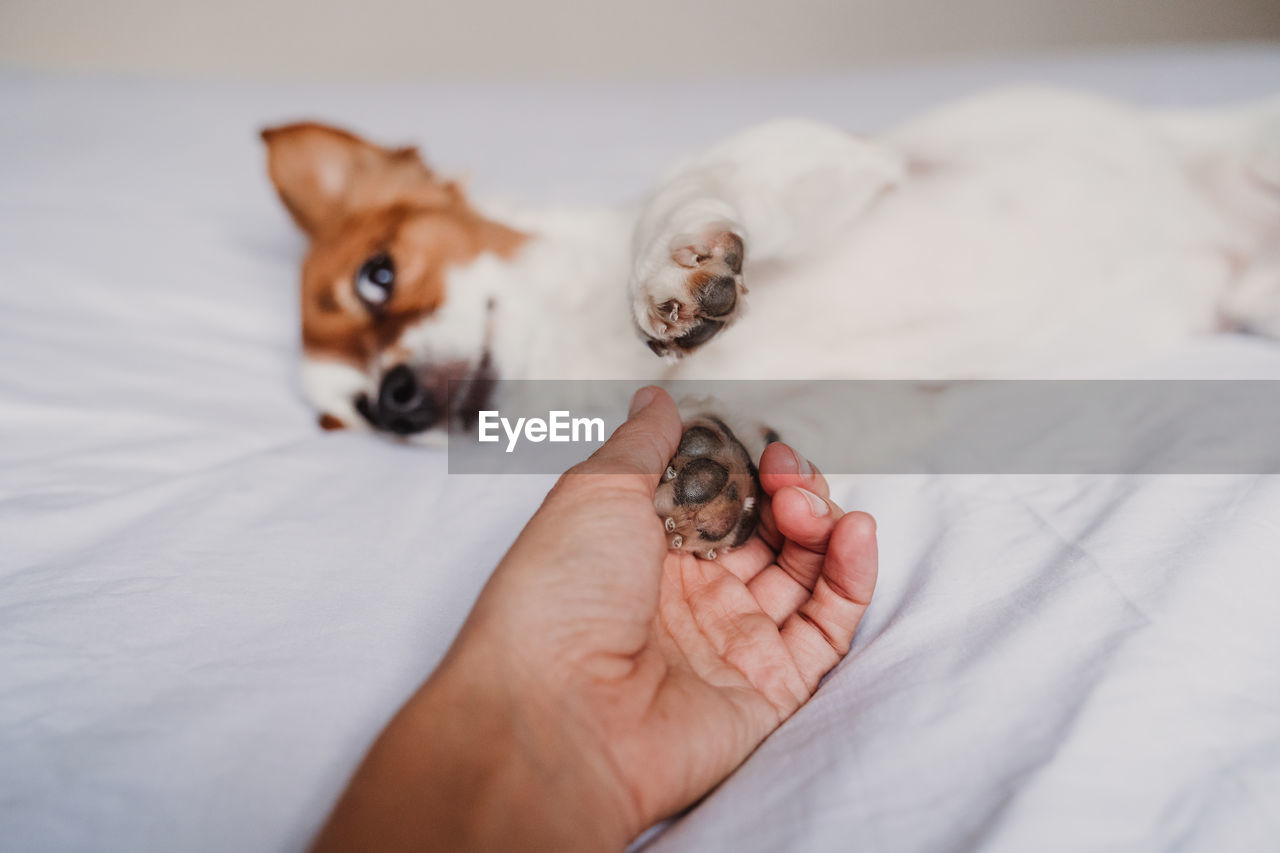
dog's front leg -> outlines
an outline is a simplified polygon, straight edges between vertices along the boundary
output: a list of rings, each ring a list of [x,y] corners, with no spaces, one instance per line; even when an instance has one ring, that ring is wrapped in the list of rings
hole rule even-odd
[[[633,319],[643,339],[659,356],[680,357],[707,343],[741,314],[752,264],[804,255],[853,224],[872,202],[901,179],[905,171],[902,159],[894,152],[831,127],[804,120],[782,120],[746,130],[679,167],[662,182],[640,214],[633,240],[633,266],[629,284]]]

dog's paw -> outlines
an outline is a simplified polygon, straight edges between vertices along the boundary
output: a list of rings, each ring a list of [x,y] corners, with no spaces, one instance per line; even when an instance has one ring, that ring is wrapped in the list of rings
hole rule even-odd
[[[745,247],[741,237],[722,224],[709,226],[694,235],[683,235],[672,240],[662,256],[638,265],[633,297],[636,322],[650,349],[659,356],[683,356],[707,342],[730,324],[738,314],[742,297],[747,291],[743,282],[742,269]]]
[[[754,531],[758,521],[760,488],[757,468],[749,452],[724,422],[712,416],[699,416],[687,422],[680,444],[663,476],[655,496],[655,509],[664,525],[670,548],[694,553],[709,560],[746,541]]]

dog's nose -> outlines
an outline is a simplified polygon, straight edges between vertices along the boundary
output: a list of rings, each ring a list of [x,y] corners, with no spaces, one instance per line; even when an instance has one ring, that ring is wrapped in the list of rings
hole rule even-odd
[[[707,283],[698,294],[698,301],[703,311],[707,316],[718,317],[726,315],[732,311],[736,303],[737,296],[735,279],[730,276],[720,276]]]
[[[402,364],[387,372],[381,380],[375,405],[360,407],[361,412],[377,427],[401,435],[413,434],[427,430],[439,420],[441,413],[440,406],[431,394],[419,383],[413,370]]]

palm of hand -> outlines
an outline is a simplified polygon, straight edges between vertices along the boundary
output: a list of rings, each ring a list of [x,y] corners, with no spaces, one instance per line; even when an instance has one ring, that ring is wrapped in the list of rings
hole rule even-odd
[[[656,611],[633,608],[614,625],[646,618],[644,643],[628,656],[623,676],[595,680],[580,699],[593,704],[588,716],[596,721],[601,748],[607,751],[641,826],[696,799],[739,764],[774,729],[810,698],[822,676],[844,655],[874,587],[876,563],[874,522],[858,512],[846,516],[827,500],[827,485],[819,474],[800,474],[789,449],[775,444],[760,462],[765,495],[760,532],[741,548],[710,562],[687,553],[667,552],[659,582]]]

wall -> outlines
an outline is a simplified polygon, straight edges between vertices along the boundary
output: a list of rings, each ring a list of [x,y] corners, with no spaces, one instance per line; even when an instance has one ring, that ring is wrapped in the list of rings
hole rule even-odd
[[[1111,44],[1237,40],[1280,40],[1280,0],[742,0],[595,2],[591,0],[413,2],[409,0],[231,0],[205,3],[167,0],[0,0],[0,62],[24,66],[170,73],[367,79],[433,75],[476,76],[535,75],[678,76],[684,73],[812,70],[992,53],[1027,53]]]

